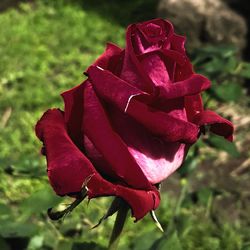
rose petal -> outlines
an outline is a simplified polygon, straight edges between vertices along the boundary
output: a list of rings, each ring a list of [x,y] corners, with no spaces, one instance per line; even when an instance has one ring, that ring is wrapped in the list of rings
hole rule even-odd
[[[87,157],[92,163],[100,174],[109,178],[111,177],[111,175],[107,176],[106,172],[107,173],[110,173],[110,166],[102,155],[96,148],[89,138],[85,135],[84,136],[84,152]],[[115,176],[117,174],[113,173],[112,176]]]
[[[144,54],[140,59],[141,65],[150,78],[151,80],[154,84],[154,86],[166,86],[170,84],[172,79],[169,77],[173,77],[171,76],[170,76],[166,67],[164,59],[161,54],[162,53],[155,52],[153,53]],[[171,68],[175,68],[174,67],[175,62],[172,62]]]
[[[64,120],[65,118],[62,112],[56,109],[46,111],[38,122],[36,126],[36,133],[38,137],[44,144],[46,152],[48,176],[51,184],[55,191],[59,195],[63,195],[76,192],[79,192],[85,178],[93,174],[91,166],[92,165],[89,161],[74,144],[67,133],[65,122]]]
[[[83,132],[94,145],[100,153],[107,163],[102,171],[103,172],[108,175],[126,183],[136,188],[149,188],[149,183],[141,170],[129,152],[126,146],[119,137],[113,130],[108,120],[107,116],[94,92],[88,82],[86,82],[77,87],[62,94],[65,101],[65,117],[70,116],[67,114],[73,114],[73,119],[75,126],[80,132],[74,132],[80,136],[81,144],[83,144],[84,140]],[[83,121],[81,122],[82,117],[81,114],[83,114]],[[71,120],[66,119],[67,122],[71,122]],[[83,127],[79,128],[79,123]],[[133,172],[129,170],[129,168],[133,169]],[[75,110],[72,110],[73,106]],[[80,121],[77,123],[77,119]],[[124,164],[120,164],[121,161]]]
[[[159,90],[159,94],[161,98],[171,99],[181,97],[198,94],[199,93],[209,88],[210,86],[210,81],[205,77],[201,75],[197,74],[193,74],[191,77],[185,80],[173,83],[173,84],[165,86],[158,86]]]
[[[202,111],[203,111],[203,104],[202,99],[200,94],[196,94],[198,95],[185,96],[185,108],[188,120],[192,122],[194,116],[198,113]]]
[[[185,45],[186,37],[175,34],[173,34],[173,36],[171,38],[171,49],[179,52],[183,54],[184,52],[185,54]]]
[[[151,44],[154,43],[161,42],[167,39],[170,39],[173,34],[173,25],[169,22],[160,18],[158,18],[152,20],[140,23],[135,25],[138,29],[143,35],[146,40]],[[137,32],[134,32],[133,35],[137,36]]]
[[[209,110],[205,110],[201,112],[196,114],[193,119],[193,123],[198,124],[196,125],[201,126],[210,125],[210,128],[211,132],[224,137],[228,140],[231,141],[233,140],[233,130],[234,132],[233,124],[229,121],[223,118],[214,112]]]
[[[137,121],[142,124],[154,134],[161,137],[165,140],[169,142],[183,142],[193,144],[197,139],[199,130],[197,126],[193,124],[173,117],[163,112],[155,110],[147,105],[136,100],[132,99],[127,109],[127,113]]]
[[[139,30],[136,26],[137,25],[131,25],[131,29],[133,30],[131,38],[131,41],[133,45],[134,53],[137,55],[139,55],[159,49],[159,44],[157,43],[151,43],[149,39],[144,35],[142,31]]]
[[[170,116],[174,118],[179,119],[184,121],[188,121],[187,118],[186,111],[184,107],[184,98],[168,99],[169,100],[157,98],[159,99],[155,100],[153,104],[152,105],[153,108],[159,111],[161,111],[168,114]]]
[[[184,158],[185,152],[185,144],[181,144],[178,142],[166,142],[160,137],[155,136],[134,120],[125,114],[121,112],[117,109],[109,107],[111,112],[110,111],[110,116],[112,121],[112,125],[119,134],[123,140],[127,145],[130,152],[133,156],[145,175],[149,181],[153,184],[159,183],[170,175],[181,165]]]
[[[67,125],[68,134],[77,146],[81,149],[83,149],[83,140],[82,142],[83,135],[81,125],[82,127],[83,107],[83,88],[84,90],[83,84],[81,84],[61,94],[64,100],[65,105],[64,107],[65,113],[64,118]]]
[[[145,92],[149,93],[153,93],[154,89],[153,83],[149,77],[145,72],[142,67],[135,53],[134,47],[131,39],[132,37],[132,32],[135,27],[134,25],[130,25],[127,30],[126,35],[126,42],[125,55],[121,72],[120,77],[127,82],[133,85],[139,89]]]
[[[113,72],[118,74],[120,72],[122,60],[124,55],[122,54],[123,50],[114,44],[108,42],[106,48],[104,52],[92,65],[93,66],[98,66],[104,69],[107,69]],[[88,68],[87,72],[89,70]]]
[[[181,141],[189,143],[194,143],[197,139],[198,132],[198,128],[194,125],[190,123],[175,118],[163,112],[155,110],[146,105],[141,102],[136,101],[134,97],[137,95],[141,95],[147,97],[146,94],[135,89],[131,86],[125,82],[116,77],[107,71],[98,69],[95,67],[91,67],[89,73],[91,77],[91,80],[96,89],[98,94],[106,101],[113,104],[117,107],[122,111],[130,115],[136,120],[141,123],[153,133],[157,135],[163,136],[166,141]],[[114,92],[109,90],[114,88]],[[102,85],[99,85],[101,81]],[[138,92],[132,92],[136,90]],[[123,88],[123,91],[120,89]]]
[[[157,208],[160,201],[159,193],[153,185],[149,191],[135,189],[113,184],[102,178],[94,168],[91,163],[73,143],[67,134],[64,120],[63,113],[55,109],[53,110],[48,110],[38,122],[36,126],[36,132],[38,137],[45,144],[46,150],[46,154],[48,165],[48,174],[50,182],[55,191],[59,195],[63,195],[75,193],[80,191],[85,180],[89,179],[87,184],[88,190],[88,197],[91,198],[102,196],[119,196],[128,202],[131,207],[133,216],[138,220],[145,216],[148,212]]]
[[[183,65],[181,64],[176,64],[175,72],[174,81],[175,82],[183,81],[191,77],[194,73],[193,71],[193,67],[190,61],[188,60],[187,59]]]
[[[177,63],[181,65],[184,65],[188,59],[186,55],[177,51],[172,50],[168,49],[163,49],[161,52],[168,58],[172,59],[172,61]]]
[[[84,95],[84,106],[83,129],[85,134],[89,138],[96,148],[103,156],[109,165],[110,167],[110,172],[105,174],[115,175],[116,179],[120,180],[135,188],[142,189],[150,189],[151,186],[147,179],[144,175],[140,168],[129,152],[126,146],[117,133],[113,129],[103,108],[101,103],[95,93],[89,81],[87,81],[84,86],[85,86]]]
[[[107,101],[111,102],[122,110],[126,110],[132,98],[136,97],[140,97],[145,100],[149,100],[150,96],[146,93],[140,90],[128,83],[112,74],[111,72],[102,69],[98,67],[91,66],[88,70],[89,78],[95,90],[100,97]]]

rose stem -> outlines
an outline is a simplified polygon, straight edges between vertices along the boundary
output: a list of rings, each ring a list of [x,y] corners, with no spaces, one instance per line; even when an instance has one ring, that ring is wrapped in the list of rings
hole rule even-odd
[[[129,208],[129,206],[124,202],[120,209],[118,211],[117,215],[113,229],[112,234],[110,238],[109,245],[108,249],[111,250],[116,250],[118,249],[119,239],[120,239],[123,228],[126,221],[127,215]]]
[[[187,194],[188,188],[188,180],[186,178],[182,178],[181,180],[181,184],[182,188],[181,187],[181,192],[178,199],[176,203],[175,209],[169,223],[165,234],[168,235],[175,229],[175,222],[178,217],[179,217],[181,208],[184,200]]]

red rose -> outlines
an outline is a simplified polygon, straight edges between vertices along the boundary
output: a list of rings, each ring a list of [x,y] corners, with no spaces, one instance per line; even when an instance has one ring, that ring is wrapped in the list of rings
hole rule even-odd
[[[203,76],[194,73],[190,62],[186,55],[184,47],[185,38],[175,34],[171,23],[161,19],[156,19],[127,27],[126,48],[122,49],[112,44],[108,44],[106,50],[94,64],[89,67],[87,71],[88,79],[80,85],[62,94],[65,104],[64,112],[57,109],[48,110],[38,122],[36,128],[37,137],[44,143],[48,166],[48,174],[50,182],[55,191],[59,195],[65,195],[79,192],[85,180],[89,179],[87,186],[89,198],[100,196],[118,196],[124,199],[131,207],[133,216],[140,219],[148,212],[157,208],[160,200],[159,192],[154,184],[161,182],[177,169],[182,163],[189,147],[198,139],[200,132],[204,125],[210,125],[211,131],[228,139],[232,140],[233,124],[211,111],[203,109],[200,92],[210,87],[210,81]]]

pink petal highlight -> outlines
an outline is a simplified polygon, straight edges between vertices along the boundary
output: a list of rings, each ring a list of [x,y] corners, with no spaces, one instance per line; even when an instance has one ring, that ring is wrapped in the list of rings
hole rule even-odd
[[[130,152],[133,156],[138,164],[141,168],[145,176],[146,176],[150,183],[154,184],[159,183],[166,179],[168,177],[180,167],[184,159],[185,153],[185,144],[171,143],[164,143],[160,150],[159,148],[160,144],[155,145],[156,149],[161,155],[158,159],[154,159],[150,154],[145,154],[143,150],[138,150],[134,148],[128,148]],[[173,155],[173,159],[169,160],[167,155]]]

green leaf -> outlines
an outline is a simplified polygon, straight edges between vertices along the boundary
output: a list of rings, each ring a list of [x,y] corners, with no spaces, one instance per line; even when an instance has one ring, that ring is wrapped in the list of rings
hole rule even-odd
[[[242,96],[242,87],[238,84],[227,82],[223,82],[222,84],[218,85],[212,89],[212,90],[220,100],[225,101],[233,101],[235,102],[239,100]]]
[[[106,250],[106,248],[97,244],[93,242],[84,242],[82,243],[74,243],[72,249],[73,250],[80,250],[84,249],[93,250]]]
[[[30,239],[28,247],[28,250],[38,250],[42,248],[43,243],[44,239],[43,235],[36,235]],[[59,248],[62,250],[64,249]]]
[[[217,57],[215,57],[207,63],[203,65],[203,70],[208,73],[221,72],[223,71],[224,67],[223,61],[219,58]]]
[[[34,193],[29,197],[21,203],[21,208],[23,211],[23,213],[27,215],[36,214],[43,212],[47,212],[47,210],[48,208],[56,206],[61,200],[61,198],[55,195],[53,191],[48,187],[44,187],[43,189],[38,191]]]
[[[242,247],[241,250],[250,250],[250,243],[248,243]]]
[[[233,142],[229,142],[229,141],[220,136],[214,135],[215,134],[210,134],[209,139],[205,141],[207,144],[211,146],[220,150],[222,150],[226,152],[232,156],[233,157],[239,157],[240,155],[240,154],[236,146]]]
[[[182,246],[176,231],[169,235],[168,236],[164,235],[160,240],[158,240],[155,245],[154,243],[153,246],[149,249],[152,250],[183,250]]]
[[[72,241],[71,241],[64,239],[59,241],[56,249],[65,250],[71,250],[72,248],[72,243],[73,245]]]
[[[134,240],[135,244],[133,247],[133,250],[144,250],[148,249],[150,245],[154,242],[156,238],[159,238],[159,234],[158,230],[152,230],[148,232],[143,232],[140,236],[136,237],[135,242]],[[160,234],[162,234],[161,231]]]
[[[38,226],[34,224],[25,223],[21,222],[15,222],[8,220],[4,221],[1,221],[0,234],[1,236],[5,238],[10,237],[28,237],[32,236],[36,234],[38,230]]]
[[[224,68],[226,72],[230,73],[234,73],[234,72],[236,68],[239,63],[238,59],[235,57],[230,57],[225,60],[225,64]]]
[[[250,63],[247,63],[245,62],[241,64],[242,66],[240,70],[239,75],[246,78],[250,78]]]
[[[11,215],[11,209],[6,205],[2,203],[0,203],[0,217],[7,215],[7,216]]]
[[[181,167],[177,170],[179,174],[183,177],[184,177],[191,173],[196,169],[198,162],[198,160],[194,157],[188,157],[184,162]]]
[[[198,192],[198,194],[197,192],[199,202],[205,206],[206,206],[210,198],[213,194],[213,191],[209,188],[203,187],[205,188],[201,188]]]
[[[237,51],[235,47],[233,46],[204,46],[206,47],[202,47],[195,50],[195,54],[200,55],[205,54],[203,55],[210,56],[214,56],[214,55],[218,57],[218,56],[226,58],[233,56],[236,52]]]

